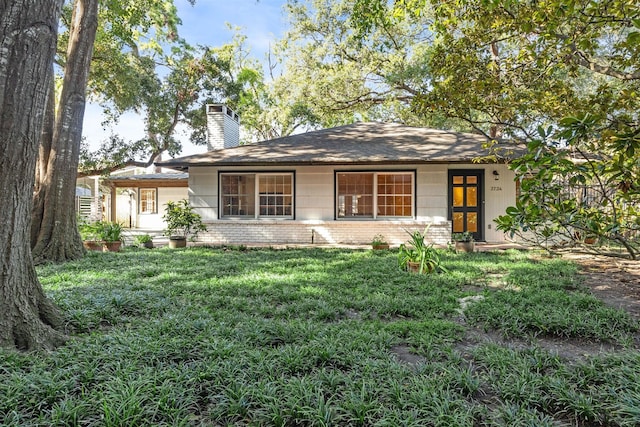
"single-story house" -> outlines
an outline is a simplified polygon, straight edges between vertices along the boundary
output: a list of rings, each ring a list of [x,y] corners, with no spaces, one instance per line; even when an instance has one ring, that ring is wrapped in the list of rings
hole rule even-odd
[[[496,229],[493,220],[515,202],[516,186],[513,173],[508,169],[505,158],[477,163],[478,158],[488,156],[483,144],[488,141],[483,136],[407,126],[395,123],[363,122],[238,146],[238,116],[222,104],[207,105],[209,152],[163,161],[155,164],[188,173],[189,201],[207,225],[208,231],[199,235],[199,240],[213,244],[261,243],[266,244],[366,244],[377,234],[383,234],[389,243],[398,245],[408,239],[407,230],[428,230],[429,240],[439,244],[446,244],[453,232],[471,232],[478,241],[503,242],[507,237]]]

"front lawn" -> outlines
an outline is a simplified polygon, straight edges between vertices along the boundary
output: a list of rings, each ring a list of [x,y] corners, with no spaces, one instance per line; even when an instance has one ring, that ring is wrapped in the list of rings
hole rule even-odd
[[[18,426],[41,425],[141,426],[245,425],[482,426],[640,425],[640,351],[638,347],[638,324],[626,313],[607,307],[581,287],[575,266],[568,261],[535,259],[521,252],[458,254],[442,252],[442,261],[449,274],[415,275],[398,270],[396,251],[362,251],[315,249],[238,251],[206,248],[137,250],[128,248],[122,253],[89,253],[85,259],[61,265],[41,266],[38,273],[45,290],[65,312],[68,333],[74,337],[67,345],[49,354],[25,354],[0,350],[0,425]],[[460,298],[476,297],[462,313]],[[574,349],[570,352],[553,350],[547,342]]]

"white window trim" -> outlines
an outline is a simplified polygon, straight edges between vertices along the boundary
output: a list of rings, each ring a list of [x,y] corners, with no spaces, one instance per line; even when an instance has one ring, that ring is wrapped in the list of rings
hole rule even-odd
[[[391,220],[396,219],[404,219],[415,218],[416,202],[415,204],[416,190],[415,186],[416,172],[414,171],[398,170],[380,170],[376,171],[364,170],[353,170],[349,171],[336,171],[335,186],[335,210],[334,214],[337,221],[357,221],[383,219],[387,219]],[[369,174],[373,174],[373,191],[372,195],[373,199],[373,216],[347,217],[339,217],[339,190],[338,175],[345,174]],[[388,174],[403,175],[409,175],[411,178],[411,216],[380,216],[377,214],[378,210],[378,186],[377,181],[378,175],[390,175]]]
[[[294,172],[220,172],[219,177],[219,193],[220,219],[242,219],[246,220],[259,219],[293,219],[295,216],[295,181]],[[254,216],[224,215],[224,207],[222,201],[224,195],[222,189],[222,176],[237,176],[241,175],[246,176],[255,176],[254,199]],[[265,176],[287,176],[291,177],[291,194],[290,194],[292,202],[291,211],[291,215],[260,215],[260,195],[259,188],[260,178]]]

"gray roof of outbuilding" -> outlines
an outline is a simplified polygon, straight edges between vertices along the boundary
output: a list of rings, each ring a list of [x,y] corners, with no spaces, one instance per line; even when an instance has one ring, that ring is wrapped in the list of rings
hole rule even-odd
[[[412,127],[394,123],[362,122],[353,124],[310,132],[219,150],[158,162],[156,165],[184,170],[189,167],[214,165],[219,166],[249,166],[333,164],[338,165],[361,164],[392,164],[470,162],[480,157],[487,156],[490,152],[482,145],[488,142],[487,138],[476,134],[452,132],[426,128]]]
[[[110,181],[133,181],[156,180],[185,180],[189,177],[188,173],[155,173],[153,174],[145,174],[129,175],[111,176],[107,179]]]

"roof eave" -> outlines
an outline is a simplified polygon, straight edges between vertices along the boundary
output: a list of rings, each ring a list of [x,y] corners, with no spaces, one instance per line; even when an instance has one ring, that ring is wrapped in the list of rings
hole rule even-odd
[[[333,161],[317,160],[295,161],[223,161],[201,162],[161,163],[156,164],[159,166],[184,171],[191,167],[219,167],[240,166],[244,167],[289,166],[321,166],[334,165],[338,166],[382,164],[391,165],[426,164],[463,164],[474,163],[485,164],[506,163],[508,159],[497,159],[493,161],[486,159],[478,161],[477,158],[463,159],[443,159],[423,160],[417,159],[395,160],[385,160],[367,159],[355,161]]]

